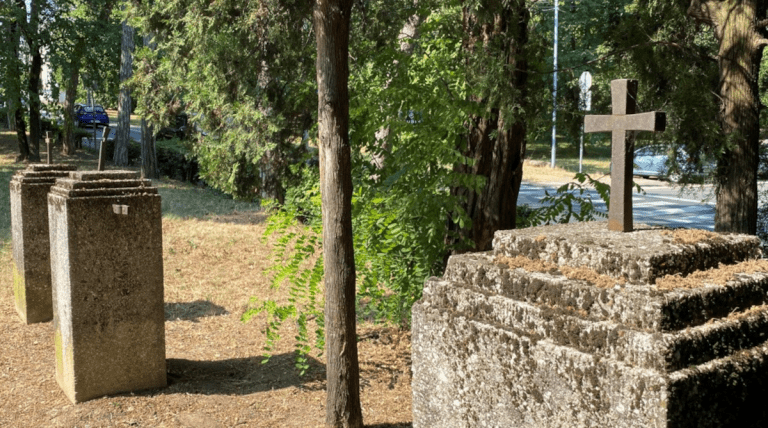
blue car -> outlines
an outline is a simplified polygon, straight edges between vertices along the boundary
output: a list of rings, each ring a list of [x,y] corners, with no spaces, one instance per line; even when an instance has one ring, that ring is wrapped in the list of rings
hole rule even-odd
[[[86,125],[93,126],[109,126],[109,118],[102,106],[98,105],[94,105],[93,107],[85,105],[77,104],[75,107],[75,116],[79,127],[85,127]]]

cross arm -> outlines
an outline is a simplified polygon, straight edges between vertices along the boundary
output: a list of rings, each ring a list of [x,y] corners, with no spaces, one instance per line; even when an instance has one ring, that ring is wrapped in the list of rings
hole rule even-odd
[[[659,132],[665,130],[666,120],[665,112],[649,112],[640,114],[624,115],[593,115],[585,116],[584,133],[607,132],[618,131],[622,130],[627,131],[648,131]]]

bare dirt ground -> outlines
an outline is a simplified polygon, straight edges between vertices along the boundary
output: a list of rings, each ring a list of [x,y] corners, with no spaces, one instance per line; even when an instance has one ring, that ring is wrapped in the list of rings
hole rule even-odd
[[[295,333],[288,327],[268,363],[262,365],[265,319],[262,314],[245,324],[239,320],[251,297],[284,299],[288,291],[271,289],[263,270],[267,265],[270,243],[261,240],[265,225],[263,215],[251,212],[236,212],[228,215],[211,215],[201,219],[169,217],[163,219],[163,252],[165,287],[167,388],[110,396],[74,405],[63,395],[54,378],[55,364],[52,322],[26,326],[20,322],[13,305],[10,237],[0,235],[0,385],[0,427],[174,427],[197,428],[234,427],[323,427],[325,412],[325,357],[314,354],[308,376],[300,377],[295,369],[292,339]],[[390,327],[362,324],[358,327],[363,415],[367,427],[390,428],[411,426],[410,333]],[[24,166],[13,163],[17,146],[8,132],[0,134],[0,165],[2,192],[8,192],[9,172]],[[71,158],[56,160],[77,163],[81,169],[94,169],[95,155],[79,152]],[[5,194],[0,200],[0,225],[10,224]],[[176,183],[173,188],[185,188],[186,184]]]

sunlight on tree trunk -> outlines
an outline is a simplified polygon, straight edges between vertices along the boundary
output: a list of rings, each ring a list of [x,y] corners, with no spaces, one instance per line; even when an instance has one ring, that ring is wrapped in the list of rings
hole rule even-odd
[[[314,18],[317,47],[318,119],[322,169],[321,185],[323,234],[323,250],[325,270],[325,316],[327,376],[326,426],[334,428],[363,428],[359,392],[359,370],[356,333],[355,292],[356,280],[351,215],[352,182],[351,177],[351,156],[349,140],[348,47],[351,0],[316,0]]]
[[[130,93],[126,83],[130,78],[132,74],[132,59],[134,47],[134,33],[133,28],[123,21],[122,27],[120,80],[121,81],[118,109],[118,122],[113,160],[116,166],[128,166],[128,145],[130,142],[130,118],[132,107]]]
[[[74,108],[77,92],[77,88],[79,83],[80,65],[81,56],[76,53],[69,69],[69,78],[67,82],[64,105],[63,106],[64,124],[62,150],[62,154],[70,156],[74,154],[78,145],[74,136],[75,121]],[[75,49],[82,49],[82,43],[78,42]]]
[[[449,226],[458,232],[460,237],[470,239],[474,245],[472,250],[483,251],[490,249],[494,231],[515,228],[517,199],[522,179],[522,171],[526,145],[526,124],[520,112],[525,110],[524,106],[527,89],[527,65],[525,49],[528,38],[528,24],[530,16],[524,0],[516,0],[505,4],[485,7],[483,16],[467,7],[463,11],[463,24],[465,36],[464,47],[467,58],[467,72],[469,81],[500,79],[505,82],[505,89],[511,90],[509,107],[488,106],[490,94],[469,96],[470,101],[482,105],[485,113],[471,116],[468,121],[468,129],[459,151],[465,156],[475,161],[473,165],[460,164],[455,168],[457,172],[485,177],[486,184],[479,192],[463,187],[453,187],[452,194],[465,197],[464,210],[472,221],[471,227],[462,228],[452,219]],[[513,109],[516,103],[518,110]]]
[[[758,74],[763,48],[768,42],[759,32],[764,32],[765,23],[759,29],[757,20],[765,16],[766,7],[765,2],[756,0],[730,0],[724,1],[702,0],[692,0],[688,12],[690,16],[711,26],[720,45],[718,55],[719,75],[719,94],[722,102],[721,115],[721,125],[728,143],[726,151],[719,160],[716,176],[716,200],[715,231],[756,234],[758,197],[757,190],[757,172],[759,160],[759,111]]]

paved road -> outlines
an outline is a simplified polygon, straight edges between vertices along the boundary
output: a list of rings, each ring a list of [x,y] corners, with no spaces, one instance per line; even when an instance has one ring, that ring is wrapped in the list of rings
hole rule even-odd
[[[96,142],[94,143],[91,138],[87,139],[83,141],[83,146],[97,149],[99,148],[99,144],[102,138],[103,128],[97,127],[96,132]],[[130,137],[133,141],[140,142],[141,140],[141,130],[139,126],[130,126]],[[112,121],[110,124],[111,129],[110,132],[109,139],[113,139],[116,137],[116,133],[117,123]],[[91,128],[86,128],[92,135],[93,129]]]
[[[638,183],[645,189],[645,194],[633,193],[633,219],[636,224],[661,225],[672,227],[684,227],[714,230],[714,198],[706,199],[711,192],[711,187],[691,189],[679,195],[679,191],[663,183],[654,183],[649,179],[647,183]],[[517,205],[527,204],[533,208],[541,206],[540,200],[544,195],[545,190],[551,194],[555,193],[556,185],[545,185],[534,183],[522,183]],[[587,192],[598,210],[607,212],[605,204],[593,189]]]

